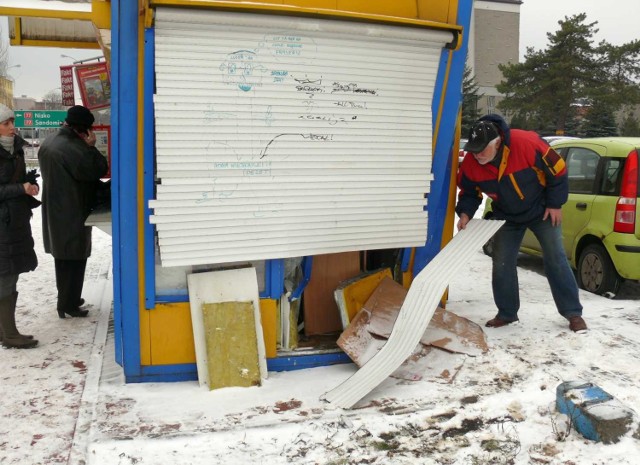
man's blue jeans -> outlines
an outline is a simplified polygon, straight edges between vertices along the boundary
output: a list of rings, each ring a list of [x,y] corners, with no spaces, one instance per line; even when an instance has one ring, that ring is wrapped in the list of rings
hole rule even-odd
[[[517,273],[517,258],[522,240],[527,228],[534,233],[541,245],[543,253],[544,269],[558,312],[565,318],[582,315],[582,306],[579,301],[578,288],[574,275],[563,248],[561,230],[560,226],[553,227],[549,218],[545,221],[540,220],[525,224],[518,224],[507,221],[494,236],[492,283],[494,300],[498,309],[498,318],[508,322],[518,320],[517,314],[520,307],[518,278]]]

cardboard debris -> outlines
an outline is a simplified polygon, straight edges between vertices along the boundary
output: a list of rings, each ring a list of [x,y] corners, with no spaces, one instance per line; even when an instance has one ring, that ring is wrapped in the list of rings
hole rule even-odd
[[[418,344],[413,353],[391,376],[400,379],[416,381],[426,378],[447,383],[451,382],[464,362],[464,356],[444,351],[439,349]],[[363,309],[354,318],[349,326],[338,339],[337,344],[354,362],[358,367],[362,366],[374,356],[386,343],[387,339],[373,334],[368,330],[371,314],[367,309]]]
[[[472,219],[464,230],[459,231],[452,239],[414,278],[408,292],[387,342],[368,362],[339,385],[323,394],[320,398],[343,408],[351,408],[388,377],[411,356],[427,327],[449,282],[464,264],[464,257],[468,257],[472,251],[482,246],[505,222]]]
[[[369,331],[387,339],[390,335],[399,312],[408,292],[409,291],[390,278],[385,278],[380,283],[364,306],[372,315],[369,327]]]
[[[489,350],[484,332],[481,326],[463,317],[458,316],[454,313],[438,307],[435,312],[426,331],[421,339],[421,343],[437,347],[453,352],[460,353],[472,356],[477,356]]]
[[[334,297],[340,313],[343,329],[346,329],[354,317],[362,308],[374,291],[380,282],[386,277],[391,278],[392,276],[390,268],[369,272],[341,282],[334,292]]]
[[[438,307],[435,311],[424,334],[420,340],[421,344],[434,346],[452,352],[475,356],[488,351],[488,347],[483,330],[479,325],[465,318]],[[385,278],[376,289],[365,306],[371,313],[370,323],[368,328],[369,332],[387,339],[390,335],[403,302],[408,291],[391,279]]]
[[[386,339],[374,336],[368,329],[371,313],[367,310],[363,308],[354,318],[351,323],[338,339],[337,344],[352,360],[359,367],[365,364],[385,343]]]
[[[410,356],[391,376],[408,380],[420,380],[426,378],[451,382],[464,362],[464,355],[476,356],[489,350],[481,327],[467,319],[438,307],[418,345]],[[373,357],[385,344],[392,331],[400,310],[408,291],[389,277],[384,277],[380,282],[362,308],[355,316],[348,327],[339,337],[337,345],[360,367]]]
[[[466,355],[453,353],[430,346],[425,346],[420,343],[413,354],[395,371],[391,375],[392,377],[402,379],[413,381],[418,381],[424,379],[448,384],[452,382],[464,363]]]

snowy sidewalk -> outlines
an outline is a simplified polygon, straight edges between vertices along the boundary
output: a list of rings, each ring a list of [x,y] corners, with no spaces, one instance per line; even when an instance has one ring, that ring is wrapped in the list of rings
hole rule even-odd
[[[21,275],[18,285],[17,324],[22,333],[33,334],[39,341],[38,347],[28,350],[6,349],[0,348],[0,465],[45,465],[69,462],[81,401],[87,393],[86,384],[89,376],[97,362],[99,370],[102,361],[94,357],[96,329],[100,321],[110,314],[112,299],[110,237],[100,232],[94,232],[94,252],[87,264],[83,296],[90,313],[87,318],[59,318],[56,311],[56,290],[53,261],[42,249],[39,209],[36,209],[32,223],[39,265],[34,272]]]
[[[205,390],[197,382],[124,384],[122,369],[114,361],[113,331],[110,326],[112,290],[110,237],[94,230],[94,252],[88,263],[84,297],[91,306],[90,317],[59,319],[55,311],[55,283],[51,258],[38,249],[39,269],[22,277],[19,283],[18,322],[21,329],[41,340],[38,348],[31,350],[0,350],[0,465],[85,465],[340,464],[516,464],[590,465],[602,463],[635,464],[640,451],[637,440],[627,436],[619,444],[603,446],[586,440],[573,431],[563,438],[566,427],[554,407],[555,389],[561,382],[580,378],[594,382],[634,410],[640,411],[640,341],[640,285],[613,301],[581,292],[589,332],[583,335],[572,334],[553,306],[545,278],[533,267],[519,268],[522,305],[519,323],[498,329],[485,329],[490,350],[485,356],[467,357],[462,368],[450,384],[436,378],[413,383],[389,378],[363,400],[361,409],[340,410],[320,401],[320,396],[350,376],[356,368],[350,364],[271,374],[262,387]],[[481,324],[495,314],[490,288],[490,260],[479,251],[469,258],[469,268],[451,283],[447,309]]]
[[[581,378],[596,383],[638,412],[640,405],[640,367],[638,363],[640,323],[640,295],[635,289],[629,299],[611,300],[581,292],[590,331],[586,334],[574,334],[557,314],[544,277],[532,269],[519,269],[523,304],[520,322],[505,328],[486,330],[491,352],[480,357],[468,357],[457,377],[450,384],[437,379],[409,382],[389,378],[362,401],[359,409],[341,410],[319,400],[321,395],[351,375],[356,368],[351,364],[272,374],[262,387],[205,390],[197,382],[124,384],[121,370],[113,361],[113,337],[108,336],[100,380],[91,415],[91,421],[81,412],[71,464],[81,463],[83,443],[88,465],[123,464],[337,464],[394,464],[485,463],[526,465],[536,463],[588,465],[599,463],[633,464],[640,451],[637,440],[627,436],[618,444],[605,446],[587,441],[563,423],[563,417],[555,412],[555,388],[563,381]],[[490,260],[479,252],[471,258],[470,270],[451,284],[449,309],[479,323],[493,316],[494,309],[490,289]],[[95,390],[88,385],[96,377],[90,366],[83,401],[93,399]],[[100,321],[97,333],[102,337],[104,321]]]

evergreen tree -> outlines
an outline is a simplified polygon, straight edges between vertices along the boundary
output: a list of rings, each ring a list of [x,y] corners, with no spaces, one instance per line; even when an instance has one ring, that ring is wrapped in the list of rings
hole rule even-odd
[[[589,109],[587,115],[582,124],[581,132],[584,137],[594,137],[617,136],[618,132],[614,113],[609,103],[599,101],[592,104]]]
[[[632,114],[628,114],[622,121],[620,129],[620,135],[628,137],[640,137],[640,122]]]
[[[526,129],[532,129],[544,134],[575,132],[578,104],[588,107],[594,102],[605,105],[609,112],[618,110],[623,103],[640,103],[640,41],[636,40],[618,47],[604,41],[594,46],[593,36],[598,32],[596,28],[597,22],[586,23],[586,14],[582,13],[559,21],[560,29],[556,32],[547,34],[549,45],[545,50],[537,51],[528,47],[523,63],[499,65],[505,79],[496,88],[506,96],[498,105],[501,110],[518,116],[518,121],[526,122]],[[604,109],[599,107],[593,115],[601,115]]]
[[[476,82],[471,69],[469,66],[465,66],[462,87],[462,97],[461,133],[463,137],[466,137],[472,125],[480,116],[478,108],[478,102],[482,95],[478,93],[479,87]]]

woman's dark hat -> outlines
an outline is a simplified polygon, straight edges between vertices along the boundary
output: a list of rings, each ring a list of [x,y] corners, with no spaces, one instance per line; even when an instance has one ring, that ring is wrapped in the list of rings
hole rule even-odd
[[[93,115],[90,110],[85,107],[80,105],[76,105],[68,109],[66,118],[65,122],[71,126],[75,126],[87,129],[91,128],[95,120]]]
[[[470,129],[468,137],[468,142],[464,145],[463,150],[473,153],[481,153],[491,141],[499,137],[499,134],[495,124],[488,121],[477,121]]]

